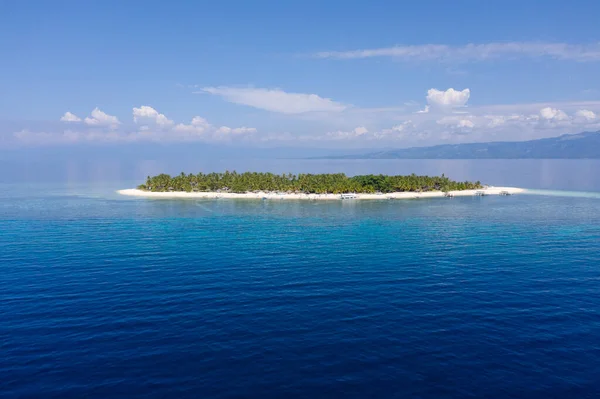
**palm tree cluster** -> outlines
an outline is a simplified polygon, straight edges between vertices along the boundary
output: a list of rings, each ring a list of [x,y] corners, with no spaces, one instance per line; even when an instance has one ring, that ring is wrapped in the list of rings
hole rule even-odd
[[[459,182],[453,181],[443,175],[438,177],[410,175],[405,176],[371,175],[361,175],[349,177],[342,173],[330,174],[281,174],[248,172],[240,173],[227,171],[223,173],[214,173],[182,174],[172,177],[167,174],[162,174],[152,177],[148,177],[146,183],[139,186],[141,190],[157,192],[174,191],[197,192],[226,192],[241,193],[262,191],[275,192],[322,194],[331,193],[335,194],[346,193],[374,193],[442,191],[477,189],[482,187],[480,182]]]

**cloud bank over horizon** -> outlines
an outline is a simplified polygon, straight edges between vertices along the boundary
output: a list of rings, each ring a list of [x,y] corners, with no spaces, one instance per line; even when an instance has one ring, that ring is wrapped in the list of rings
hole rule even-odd
[[[242,126],[233,128],[228,126],[214,126],[205,119],[199,116],[194,116],[189,124],[183,123],[176,124],[151,106],[144,105],[132,108],[133,124],[125,126],[114,116],[108,114],[95,107],[90,116],[82,119],[70,112],[66,112],[59,120],[66,125],[64,129],[48,131],[32,131],[25,128],[12,134],[18,142],[30,145],[41,145],[87,143],[124,143],[147,142],[192,142],[196,141],[215,142],[227,142],[233,138],[256,133],[256,128]]]
[[[409,107],[376,109],[356,107],[341,107],[339,102],[316,96],[265,89],[242,89],[243,106],[252,101],[257,108],[259,99],[261,107],[267,111],[282,114],[282,118],[301,126],[309,122],[322,127],[318,128],[305,127],[295,132],[273,130],[261,132],[258,128],[245,126],[235,127],[214,125],[201,116],[193,116],[189,122],[176,122],[149,105],[132,107],[130,123],[124,122],[96,107],[84,119],[67,110],[59,120],[64,128],[40,131],[24,128],[13,133],[12,137],[18,143],[26,145],[39,145],[87,143],[125,143],[148,142],[164,143],[183,142],[215,142],[254,145],[272,144],[293,146],[297,144],[328,147],[393,146],[399,147],[463,142],[525,140],[590,130],[600,130],[600,102],[586,102],[472,106],[467,106],[472,94],[471,89],[444,89],[430,88],[425,93],[424,100],[426,104],[423,110],[416,100]],[[219,89],[219,93],[231,96],[239,90]],[[288,98],[275,108],[275,99]],[[306,119],[306,115],[319,115],[314,119]]]

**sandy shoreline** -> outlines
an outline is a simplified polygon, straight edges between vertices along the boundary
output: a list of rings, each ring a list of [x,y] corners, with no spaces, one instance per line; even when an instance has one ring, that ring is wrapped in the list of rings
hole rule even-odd
[[[294,194],[270,192],[227,193],[213,192],[150,192],[137,189],[123,189],[116,192],[122,195],[152,198],[161,198],[165,199],[182,198],[209,199],[257,199],[282,200],[286,199],[299,200],[341,200],[341,194]],[[357,193],[355,199],[362,200],[403,199],[432,198],[437,198],[444,197],[446,193],[439,191],[418,193],[412,192],[398,192],[382,194],[371,194]],[[482,192],[486,195],[499,195],[504,192],[511,194],[516,194],[524,192],[523,189],[512,187],[489,187],[485,189],[473,190],[449,191],[454,196],[475,196]]]

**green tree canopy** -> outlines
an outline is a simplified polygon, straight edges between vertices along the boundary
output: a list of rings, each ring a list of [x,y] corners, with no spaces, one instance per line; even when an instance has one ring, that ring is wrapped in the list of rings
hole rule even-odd
[[[182,173],[176,176],[161,174],[147,178],[146,183],[139,186],[140,189],[157,192],[172,191],[219,191],[241,193],[256,191],[273,191],[303,193],[374,193],[441,191],[476,189],[483,187],[480,182],[462,182],[452,181],[444,175],[440,176],[396,175],[361,175],[349,177],[342,173],[330,174],[281,174],[249,172],[240,173],[227,171],[223,173],[189,174]]]

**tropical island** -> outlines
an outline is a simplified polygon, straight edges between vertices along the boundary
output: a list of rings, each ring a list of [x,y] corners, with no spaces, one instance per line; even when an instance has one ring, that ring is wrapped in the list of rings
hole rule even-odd
[[[360,175],[349,177],[342,173],[328,174],[281,174],[248,172],[240,173],[227,171],[223,173],[182,174],[175,176],[160,174],[149,178],[135,189],[119,190],[120,194],[127,195],[170,198],[179,197],[205,198],[306,199],[376,199],[387,198],[391,199],[433,197],[463,195],[513,194],[522,191],[516,188],[483,186],[480,182],[454,181],[445,176],[393,175]]]

